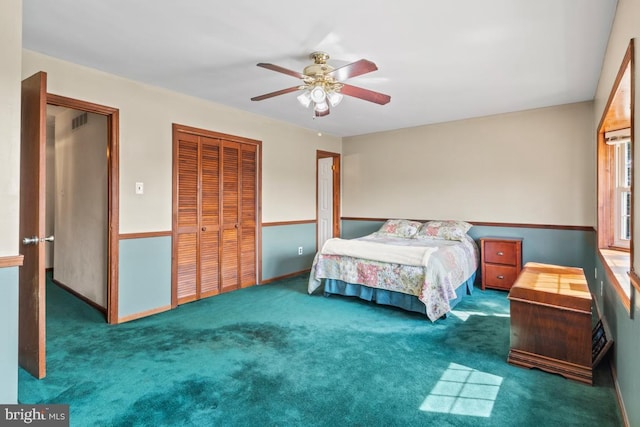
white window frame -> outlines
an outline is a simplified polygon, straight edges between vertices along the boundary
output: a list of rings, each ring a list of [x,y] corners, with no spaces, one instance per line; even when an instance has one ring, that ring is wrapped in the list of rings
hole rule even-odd
[[[614,233],[612,244],[613,246],[623,248],[630,248],[630,206],[625,205],[625,195],[631,193],[631,188],[630,165],[631,161],[630,154],[630,138],[614,143],[614,166],[615,184],[613,205]],[[628,200],[630,204],[630,196]]]

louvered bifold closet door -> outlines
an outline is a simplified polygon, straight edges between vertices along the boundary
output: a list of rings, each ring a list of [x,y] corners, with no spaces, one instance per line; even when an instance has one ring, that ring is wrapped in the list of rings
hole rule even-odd
[[[222,141],[222,160],[221,164],[222,172],[222,231],[221,264],[221,291],[225,292],[239,288],[239,252],[240,202],[240,185],[239,176],[240,154],[240,144],[229,141]]]
[[[199,174],[198,170],[199,144],[197,136],[179,133],[177,144],[177,217],[175,222],[176,232],[177,267],[176,278],[177,297],[178,303],[182,303],[198,299],[197,279],[198,239],[198,226],[199,208],[198,185]]]
[[[211,132],[199,133],[197,129],[177,130],[174,126],[174,192],[173,243],[174,259],[172,269],[173,277],[172,306],[256,284],[258,279],[259,203],[259,168],[260,148],[258,144],[246,143]]]
[[[218,294],[220,289],[219,271],[220,220],[220,140],[202,137],[201,142],[201,203],[200,228],[199,263],[200,281],[200,297],[202,298]]]
[[[241,151],[240,180],[241,184],[240,243],[240,287],[247,287],[256,284],[257,280],[256,274],[257,268],[256,254],[257,250],[257,179],[258,175],[257,166],[257,146],[248,144],[242,144]]]

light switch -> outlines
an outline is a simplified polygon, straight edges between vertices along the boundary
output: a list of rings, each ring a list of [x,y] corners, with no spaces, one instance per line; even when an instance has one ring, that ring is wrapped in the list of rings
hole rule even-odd
[[[144,192],[144,184],[141,182],[136,182],[135,187],[135,193],[138,194],[143,194]]]

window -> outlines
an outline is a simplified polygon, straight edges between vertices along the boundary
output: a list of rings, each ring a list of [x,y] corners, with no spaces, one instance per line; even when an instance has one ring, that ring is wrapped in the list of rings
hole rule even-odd
[[[611,246],[622,248],[629,249],[630,245],[631,233],[630,227],[631,223],[631,144],[629,138],[625,138],[619,142],[616,142],[614,146],[614,170],[612,171],[615,176],[615,189],[613,192],[613,200],[610,202],[613,207],[613,213],[614,221]]]
[[[634,247],[632,240],[633,197],[632,192],[634,147],[631,130],[633,118],[631,112],[633,45],[632,40],[624,57],[598,128],[597,164],[598,168],[598,226],[597,231],[598,253],[603,265],[608,281],[615,290],[624,306],[630,311],[631,276],[634,283],[640,281],[632,266]]]

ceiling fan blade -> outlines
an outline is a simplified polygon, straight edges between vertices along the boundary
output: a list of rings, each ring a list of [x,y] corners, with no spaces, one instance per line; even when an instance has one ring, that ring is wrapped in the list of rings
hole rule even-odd
[[[280,66],[268,63],[258,63],[257,66],[285,74],[301,79],[305,77],[304,75],[298,72],[291,70],[285,68]]]
[[[382,105],[384,105],[390,102],[391,96],[387,95],[381,93],[366,89],[346,84],[343,84],[343,86],[340,90],[340,93],[372,102]]]
[[[375,63],[365,59],[360,60],[335,69],[327,74],[333,77],[338,81],[341,81],[377,70],[378,69]]]
[[[273,97],[293,92],[301,89],[300,88],[299,86],[295,86],[293,87],[292,87],[273,92],[258,96],[251,98],[252,101],[259,101]]]

